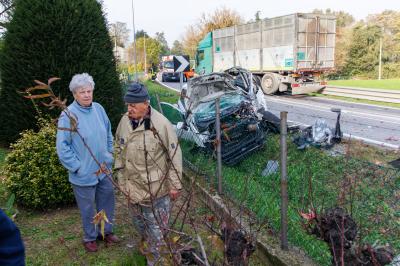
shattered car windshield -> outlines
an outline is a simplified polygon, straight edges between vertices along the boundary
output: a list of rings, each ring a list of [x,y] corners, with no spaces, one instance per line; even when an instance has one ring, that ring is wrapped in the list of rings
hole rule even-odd
[[[230,112],[231,109],[235,109],[235,107],[239,106],[241,102],[246,100],[245,96],[241,94],[225,94],[220,97],[220,106],[221,114],[223,115]],[[196,121],[202,121],[211,119],[215,119],[215,101],[210,101],[208,102],[200,103],[193,112],[195,117]]]

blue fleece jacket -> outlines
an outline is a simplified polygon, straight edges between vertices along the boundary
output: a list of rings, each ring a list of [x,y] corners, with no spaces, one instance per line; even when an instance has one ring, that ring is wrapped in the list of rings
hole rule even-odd
[[[105,177],[105,174],[95,175],[99,168],[89,151],[85,146],[82,140],[77,133],[66,130],[71,128],[70,123],[70,119],[64,110],[58,120],[57,143],[57,154],[62,164],[69,172],[69,180],[72,184],[80,186],[91,186],[96,184]],[[110,170],[113,162],[113,137],[111,131],[111,125],[108,117],[104,109],[100,104],[93,102],[90,107],[83,107],[75,101],[68,106],[69,114],[74,117],[77,122],[77,128],[86,143],[90,148],[97,160],[101,163],[106,163]]]
[[[21,238],[20,232],[16,225],[11,221],[4,212],[0,208],[0,265],[5,266],[21,266],[25,265],[25,250],[23,242]]]

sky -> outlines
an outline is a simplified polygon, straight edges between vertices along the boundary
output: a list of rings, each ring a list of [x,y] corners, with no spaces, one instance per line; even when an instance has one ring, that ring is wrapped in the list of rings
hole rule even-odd
[[[198,1],[188,0],[133,0],[135,12],[135,26],[136,30],[145,30],[152,38],[156,32],[164,32],[170,47],[175,40],[181,40],[187,26],[195,24],[203,13],[211,13],[216,9],[222,7],[227,7],[236,11],[247,21],[254,18],[257,11],[260,11],[260,18],[280,16],[299,12],[302,13],[310,12],[314,9],[330,9],[336,11],[342,10],[351,14],[358,20],[365,19],[368,14],[376,14],[388,9],[400,11],[400,0],[373,0],[369,1],[351,0],[304,0],[300,1],[292,0],[281,0],[277,1],[263,0],[202,0]],[[103,7],[109,23],[113,23],[117,21],[127,23],[128,28],[132,31],[132,0],[103,0]]]

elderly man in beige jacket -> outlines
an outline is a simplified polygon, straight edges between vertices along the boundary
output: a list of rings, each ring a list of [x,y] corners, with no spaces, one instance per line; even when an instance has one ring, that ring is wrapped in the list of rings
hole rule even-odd
[[[164,244],[163,235],[168,229],[168,224],[170,213],[170,200],[175,200],[179,195],[181,189],[182,165],[182,155],[175,132],[170,122],[161,114],[150,106],[148,91],[142,83],[131,83],[124,98],[128,108],[128,112],[124,114],[118,126],[116,134],[115,163],[115,169],[118,169],[118,181],[120,186],[129,196],[135,226],[149,246],[149,250],[153,257],[152,261],[148,261],[148,265],[154,265],[160,257],[159,248]]]

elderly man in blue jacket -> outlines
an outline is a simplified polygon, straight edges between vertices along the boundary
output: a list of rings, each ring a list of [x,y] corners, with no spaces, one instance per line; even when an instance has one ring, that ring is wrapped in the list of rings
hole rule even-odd
[[[113,137],[111,131],[111,125],[103,107],[99,104],[93,101],[94,82],[92,77],[86,73],[74,75],[70,83],[69,87],[75,99],[73,103],[64,110],[59,118],[57,136],[57,154],[62,164],[69,172],[69,180],[72,185],[76,201],[80,211],[83,225],[84,237],[83,242],[85,249],[89,252],[93,252],[97,251],[97,246],[96,239],[101,236],[92,221],[95,214],[95,210],[99,211],[104,210],[110,222],[105,224],[105,240],[107,244],[118,242],[118,238],[112,233],[112,225],[114,217],[114,210],[115,204],[113,184],[103,171],[99,172],[99,166],[91,154],[101,163],[103,170],[107,169],[111,169],[113,161]],[[85,145],[89,146],[89,150]],[[72,123],[71,120],[76,121]]]

